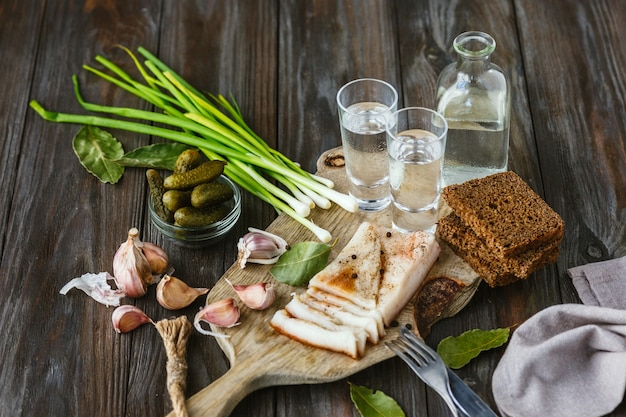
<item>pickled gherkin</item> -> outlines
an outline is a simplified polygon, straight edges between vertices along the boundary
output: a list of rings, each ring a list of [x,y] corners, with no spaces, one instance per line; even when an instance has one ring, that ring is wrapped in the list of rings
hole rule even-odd
[[[216,179],[223,173],[225,161],[216,160],[212,160],[203,163],[197,167],[185,172],[175,173],[164,179],[164,187],[167,189],[175,189],[180,190],[189,189],[206,182],[210,182]]]
[[[167,190],[163,195],[162,199],[165,207],[169,210],[173,212],[183,207],[190,206],[191,204],[191,199],[192,191],[186,190]]]
[[[230,186],[216,182],[210,182],[201,184],[195,187],[191,193],[190,200],[192,206],[198,208],[203,208],[222,203],[227,201],[233,198],[234,192]]]
[[[210,160],[202,163],[202,155],[195,149],[188,149],[180,154],[177,158],[173,173],[163,178],[155,169],[149,169],[146,174],[150,188],[152,201],[155,213],[167,223],[177,226],[191,228],[209,226],[225,218],[231,210],[230,206],[226,203],[234,198],[235,192],[231,186],[220,181],[219,178],[223,173],[226,162],[219,160]]]
[[[228,214],[229,210],[225,205],[218,205],[217,206],[213,206],[207,209],[200,209],[193,207],[184,207],[174,212],[175,224],[182,227],[199,227],[211,224],[223,219]]]
[[[197,149],[187,149],[180,154],[176,160],[173,172],[176,173],[181,173],[189,171],[194,168],[200,165],[202,156]]]
[[[170,210],[164,205],[163,196],[165,192],[164,181],[162,177],[156,169],[147,169],[146,174],[149,187],[150,195],[153,204],[154,210],[159,217],[163,220],[170,223],[174,221],[174,212]]]

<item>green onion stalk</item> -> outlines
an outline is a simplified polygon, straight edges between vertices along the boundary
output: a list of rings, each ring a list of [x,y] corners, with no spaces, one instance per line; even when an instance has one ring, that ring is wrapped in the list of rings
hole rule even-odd
[[[76,98],[86,111],[123,117],[124,119],[93,115],[60,113],[46,110],[34,99],[29,105],[46,121],[88,125],[130,131],[162,138],[198,148],[210,159],[219,159],[227,162],[224,172],[229,178],[253,195],[273,206],[278,213],[285,213],[310,230],[323,242],[329,242],[332,238],[328,231],[314,224],[308,217],[313,207],[329,208],[333,202],[349,212],[355,212],[358,208],[356,201],[350,196],[334,190],[332,181],[307,172],[280,152],[272,148],[247,125],[235,100],[228,101],[224,96],[203,95],[160,60],[141,46],[137,51],[146,59],[143,63],[127,48],[122,47],[134,62],[143,80],[139,82],[111,61],[101,56],[95,58],[109,73],[84,64],[84,69],[144,100],[154,107],[155,111],[103,105],[86,102],[81,95],[77,77],[72,77]],[[167,127],[161,127],[144,122],[158,123]]]

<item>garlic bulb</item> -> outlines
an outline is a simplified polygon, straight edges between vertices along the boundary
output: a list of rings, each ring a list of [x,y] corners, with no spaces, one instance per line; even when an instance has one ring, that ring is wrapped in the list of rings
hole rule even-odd
[[[177,310],[188,306],[198,297],[208,292],[209,288],[194,288],[189,286],[183,281],[175,277],[166,274],[157,285],[156,296],[158,303],[163,307],[170,310]]]
[[[203,322],[215,325],[215,326],[228,328],[233,327],[239,324],[240,312],[239,308],[233,298],[227,298],[212,303],[201,309],[196,315],[194,319],[194,326],[197,331],[205,335],[211,335],[217,337],[229,337],[229,336],[209,331],[204,329],[201,324]]]
[[[236,292],[243,303],[250,308],[256,310],[263,310],[271,306],[275,299],[275,294],[273,286],[266,283],[261,283],[246,285],[234,285],[228,280],[226,280]]]
[[[113,327],[117,333],[122,333],[129,332],[147,323],[155,323],[140,309],[132,305],[123,305],[118,307],[113,311],[112,316]]]
[[[247,262],[262,264],[274,264],[283,253],[287,251],[289,247],[286,241],[282,238],[274,234],[261,230],[253,228],[249,228],[249,233],[245,234],[238,242],[238,262],[241,268],[245,268]]]
[[[150,242],[143,242],[141,247],[144,254],[150,265],[153,275],[160,275],[165,273],[169,265],[169,259],[167,254],[162,248],[157,245]]]
[[[138,228],[131,228],[128,233],[128,237],[127,241],[121,244],[115,254],[113,262],[113,276],[118,287],[124,291],[128,297],[137,298],[146,294],[148,285],[152,284],[154,281],[152,274],[152,270],[148,261],[141,248],[142,243],[138,237],[139,233]]]

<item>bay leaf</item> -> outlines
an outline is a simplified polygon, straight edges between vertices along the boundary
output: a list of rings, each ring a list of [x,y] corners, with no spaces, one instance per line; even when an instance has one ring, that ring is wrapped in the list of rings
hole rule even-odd
[[[137,148],[127,153],[115,162],[121,165],[129,167],[138,167],[160,169],[165,169],[173,172],[175,163],[179,155],[184,151],[190,147],[180,143],[159,143]]]
[[[314,275],[326,266],[330,252],[334,245],[308,241],[296,243],[280,257],[276,264],[271,268],[270,272],[274,278],[281,282],[294,286],[305,286]]]
[[[350,394],[352,401],[361,415],[363,417],[405,417],[405,413],[396,401],[381,391],[374,391],[366,387],[355,385],[350,383]]]
[[[498,328],[500,329],[487,330],[475,329],[467,331],[456,337],[450,336],[442,339],[437,348],[437,353],[440,355],[447,366],[453,369],[458,369],[464,366],[484,351],[499,347],[508,341],[510,330],[509,328]]]
[[[121,143],[109,133],[97,127],[91,126],[83,126],[74,137],[72,143],[73,149],[83,167],[92,174],[98,178],[101,182],[114,184],[118,182],[124,172],[124,167],[114,162],[125,154]]]

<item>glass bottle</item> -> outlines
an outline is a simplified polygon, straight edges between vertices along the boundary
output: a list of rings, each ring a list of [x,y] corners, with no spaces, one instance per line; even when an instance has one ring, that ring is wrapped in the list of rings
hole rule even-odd
[[[463,182],[472,179],[508,170],[508,158],[510,119],[510,86],[505,73],[496,65],[491,62],[490,57],[496,47],[496,41],[487,33],[473,31],[463,33],[455,38],[453,45],[458,57],[456,62],[445,67],[438,79],[436,92],[435,105],[437,111],[445,117],[449,127],[444,160],[443,176],[445,185]]]

